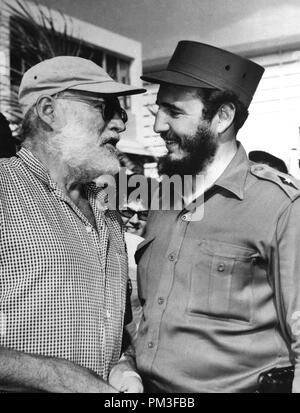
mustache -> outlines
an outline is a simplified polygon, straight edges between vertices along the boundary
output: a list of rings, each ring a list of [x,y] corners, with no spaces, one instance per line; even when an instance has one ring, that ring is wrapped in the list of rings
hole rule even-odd
[[[181,139],[175,134],[171,131],[166,131],[168,132],[163,132],[160,134],[161,138],[165,141],[169,141],[167,140],[173,141],[179,143],[181,143]]]

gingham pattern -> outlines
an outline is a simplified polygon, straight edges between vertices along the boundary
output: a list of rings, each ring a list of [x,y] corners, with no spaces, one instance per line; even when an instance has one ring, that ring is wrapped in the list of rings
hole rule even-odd
[[[92,370],[107,380],[111,366],[118,361],[120,354],[125,304],[127,273],[127,260],[121,223],[115,211],[100,211],[99,206],[104,195],[102,190],[90,183],[85,190],[94,212],[97,224],[96,231],[74,203],[68,200],[49,176],[41,164],[30,152],[23,148],[15,157],[0,161],[0,244],[1,248],[0,263],[0,345],[25,352],[67,359]]]

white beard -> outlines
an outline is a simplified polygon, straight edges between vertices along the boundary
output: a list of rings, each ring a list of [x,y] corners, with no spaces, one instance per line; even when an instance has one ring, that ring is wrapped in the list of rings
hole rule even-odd
[[[83,128],[82,124],[74,115],[74,119],[65,126],[54,136],[49,139],[49,149],[51,153],[56,152],[58,157],[66,167],[69,175],[76,179],[77,182],[89,182],[103,174],[108,175],[113,175],[118,173],[120,165],[116,155],[103,146],[100,146],[101,138],[98,139],[99,143],[95,144],[97,137],[104,131],[99,131],[95,126]]]

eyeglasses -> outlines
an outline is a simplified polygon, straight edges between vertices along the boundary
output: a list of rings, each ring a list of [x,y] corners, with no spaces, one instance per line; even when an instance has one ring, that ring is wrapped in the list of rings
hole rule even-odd
[[[117,100],[111,100],[107,99],[105,100],[81,97],[73,95],[56,95],[55,98],[77,101],[91,106],[101,111],[102,116],[104,121],[108,122],[114,118],[115,114],[118,114],[124,124],[128,121],[128,116],[125,110],[119,105]]]
[[[149,211],[148,210],[144,210],[136,211],[130,208],[127,208],[119,211],[120,213],[123,217],[131,219],[134,215],[137,215],[139,220],[144,221],[146,221],[148,216]]]

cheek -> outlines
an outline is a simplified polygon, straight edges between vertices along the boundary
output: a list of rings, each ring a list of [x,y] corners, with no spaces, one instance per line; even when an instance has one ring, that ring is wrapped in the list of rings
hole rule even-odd
[[[179,137],[189,136],[193,136],[196,132],[200,123],[192,120],[183,120],[177,119],[179,120],[175,120],[171,123],[170,121],[170,130]]]
[[[98,119],[91,119],[91,120],[86,122],[87,126],[89,132],[92,133],[100,134],[104,131],[105,127],[105,124]]]
[[[99,132],[103,133],[102,132],[105,127],[105,125],[100,115],[96,115],[92,113],[86,111],[81,113],[77,113],[76,118],[77,121],[80,125],[81,130],[85,131],[86,133],[93,134],[99,134]]]

